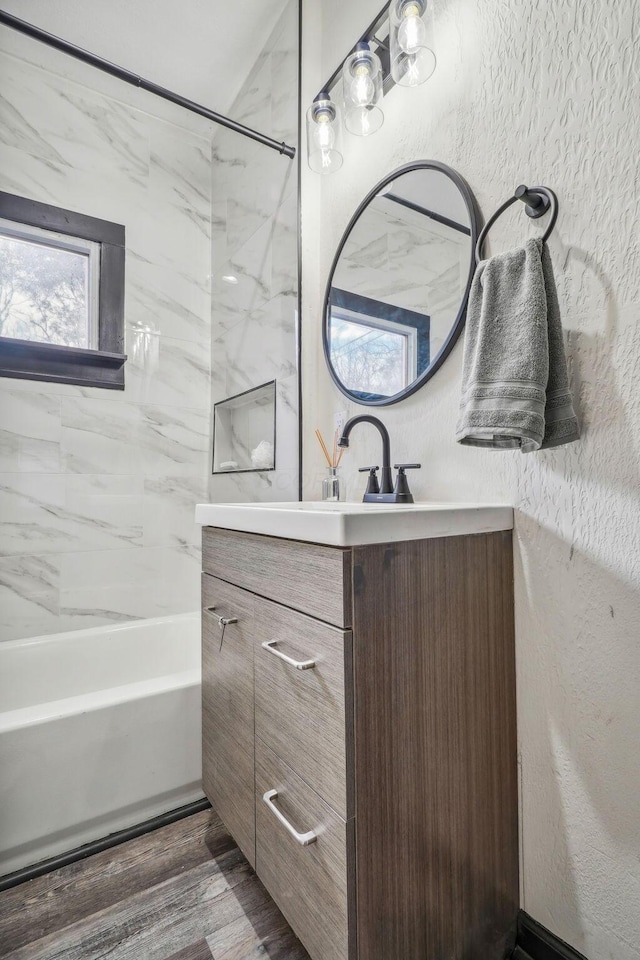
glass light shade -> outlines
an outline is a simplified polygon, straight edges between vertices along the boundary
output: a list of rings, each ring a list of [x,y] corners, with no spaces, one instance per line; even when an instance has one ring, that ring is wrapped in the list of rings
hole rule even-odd
[[[416,86],[423,83],[430,78],[436,68],[436,58],[434,52],[427,44],[427,33],[425,19],[427,4],[426,0],[393,0],[390,9],[390,40],[391,74],[396,84],[404,86]]]
[[[367,43],[359,43],[354,52],[346,59],[343,68],[344,116],[346,129],[357,136],[367,136],[378,130],[384,122],[384,115],[378,103],[382,95],[382,67],[379,57],[371,51]]]
[[[337,105],[332,102],[328,93],[322,92],[314,101],[307,112],[306,120],[307,132],[307,158],[310,169],[319,174],[326,174],[333,173],[341,167],[343,162],[343,156],[341,146],[341,128],[339,111]]]

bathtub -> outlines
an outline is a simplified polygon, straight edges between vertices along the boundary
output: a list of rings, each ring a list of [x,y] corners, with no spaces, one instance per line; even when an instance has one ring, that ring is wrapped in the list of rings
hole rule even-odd
[[[200,617],[195,613],[132,622],[0,644],[0,876],[19,869],[201,798]]]

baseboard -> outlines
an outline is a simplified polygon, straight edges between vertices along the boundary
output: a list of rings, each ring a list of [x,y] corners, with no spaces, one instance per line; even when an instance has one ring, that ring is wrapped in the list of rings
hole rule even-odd
[[[178,821],[194,814],[210,808],[212,804],[204,797],[166,813],[159,815],[134,826],[115,832],[104,838],[90,842],[72,850],[0,877],[0,892],[78,861],[146,834],[154,830]]]
[[[517,943],[510,960],[588,960],[582,954],[556,936],[522,910],[518,913],[517,928]]]

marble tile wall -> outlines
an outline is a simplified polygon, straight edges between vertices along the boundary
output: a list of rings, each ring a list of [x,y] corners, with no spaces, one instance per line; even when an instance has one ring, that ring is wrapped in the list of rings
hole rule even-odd
[[[126,225],[126,390],[120,392],[0,378],[0,639],[5,640],[197,609],[199,599],[199,530],[193,522],[194,503],[206,498],[210,468],[211,216],[211,126],[92,70],[0,27],[0,189]]]
[[[212,230],[212,401],[216,402],[276,379],[276,471],[215,476],[210,477],[210,496],[218,501],[298,499],[298,415],[297,324],[298,282],[297,247],[298,223],[297,162],[221,128],[213,139]],[[298,116],[298,1],[290,0],[230,113],[236,119],[295,146],[297,140]]]

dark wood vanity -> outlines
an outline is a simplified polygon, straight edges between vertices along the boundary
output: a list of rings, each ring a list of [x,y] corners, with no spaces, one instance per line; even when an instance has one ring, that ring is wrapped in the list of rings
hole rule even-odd
[[[203,752],[205,793],[314,960],[502,960],[513,941],[519,897],[512,543],[511,530],[341,548],[210,527],[203,528]],[[238,620],[221,628],[219,618]]]

